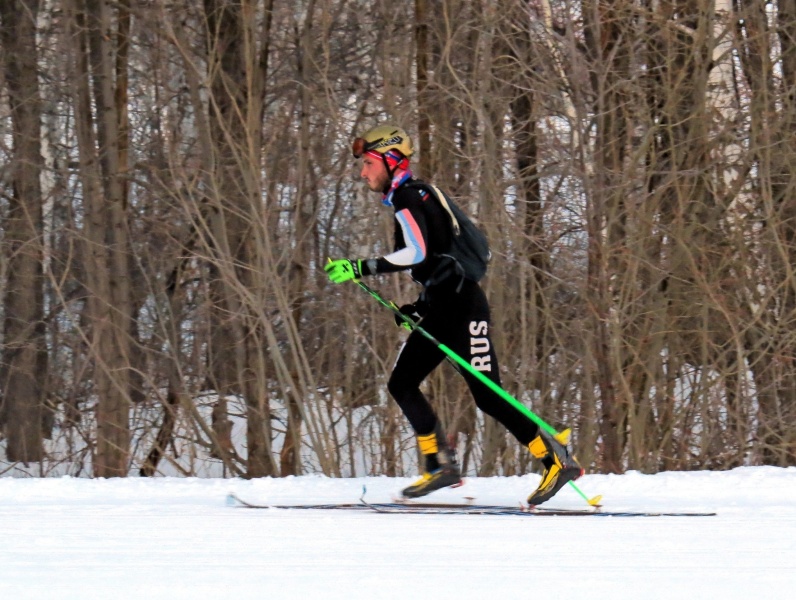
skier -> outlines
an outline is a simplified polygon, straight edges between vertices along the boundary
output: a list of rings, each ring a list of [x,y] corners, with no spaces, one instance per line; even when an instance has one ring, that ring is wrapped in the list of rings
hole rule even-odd
[[[361,176],[372,191],[382,194],[383,203],[395,210],[395,251],[379,258],[330,260],[325,269],[332,283],[340,283],[371,275],[408,270],[423,289],[417,302],[399,307],[400,312],[419,322],[425,330],[500,386],[499,368],[489,329],[490,317],[487,300],[475,277],[467,277],[462,268],[451,268],[449,252],[453,234],[449,215],[435,196],[433,188],[413,177],[409,164],[413,151],[412,140],[402,128],[384,124],[371,129],[353,141],[353,157],[362,160]],[[441,424],[420,388],[420,384],[444,359],[444,353],[417,331],[412,331],[401,351],[388,383],[388,389],[415,431],[425,465],[421,478],[401,492],[406,498],[422,497],[440,488],[461,484],[461,474],[454,452],[449,446]],[[567,439],[551,436],[469,373],[462,372],[478,408],[504,425],[545,466],[541,482],[528,499],[528,504],[537,505],[549,500],[568,482],[581,476],[584,472],[566,447]],[[396,314],[396,323],[403,324]]]

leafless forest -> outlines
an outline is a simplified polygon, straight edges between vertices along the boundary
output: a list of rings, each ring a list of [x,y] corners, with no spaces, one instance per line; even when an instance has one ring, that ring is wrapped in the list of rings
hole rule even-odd
[[[796,0],[416,0],[409,2],[358,0],[0,0],[0,474],[113,476],[210,473],[253,478],[315,472],[335,476],[415,473],[414,437],[386,392],[386,379],[405,335],[387,312],[355,285],[332,286],[321,269],[327,257],[376,257],[390,248],[393,215],[359,181],[349,145],[354,134],[388,119],[406,128],[416,141],[415,173],[444,187],[486,230],[495,256],[484,284],[491,302],[504,387],[555,427],[572,426],[578,458],[591,471],[723,469],[746,464],[796,465],[796,97]],[[427,382],[427,392],[457,440],[465,469],[481,475],[526,473],[531,459],[499,426],[478,414],[458,375],[446,365]],[[419,289],[403,274],[368,281],[398,304],[413,301]]]

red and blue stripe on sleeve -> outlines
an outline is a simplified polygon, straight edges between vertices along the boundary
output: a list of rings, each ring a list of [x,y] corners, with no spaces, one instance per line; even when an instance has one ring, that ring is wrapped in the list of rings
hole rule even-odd
[[[425,260],[427,252],[426,242],[419,226],[409,209],[403,209],[396,212],[395,217],[402,231],[405,247],[388,255],[384,256],[384,260],[397,266],[406,267],[419,264]]]

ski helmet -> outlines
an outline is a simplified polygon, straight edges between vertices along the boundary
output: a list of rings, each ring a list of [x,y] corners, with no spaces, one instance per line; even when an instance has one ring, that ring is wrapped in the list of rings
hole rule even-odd
[[[355,158],[360,158],[364,153],[371,152],[382,155],[392,150],[398,152],[405,158],[409,158],[413,153],[413,145],[410,137],[402,128],[389,124],[375,127],[364,133],[361,137],[357,137],[353,142],[352,147],[352,152]]]

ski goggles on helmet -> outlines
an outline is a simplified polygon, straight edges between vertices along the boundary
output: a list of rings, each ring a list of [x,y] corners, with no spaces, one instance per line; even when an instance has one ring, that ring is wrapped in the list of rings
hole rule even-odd
[[[352,152],[355,158],[361,158],[363,154],[373,151],[375,154],[383,155],[391,151],[398,152],[401,156],[405,156],[400,151],[398,145],[403,142],[403,138],[399,135],[395,135],[390,138],[380,137],[371,141],[367,141],[364,137],[359,137],[354,140],[352,144]]]
[[[379,145],[383,138],[378,139],[372,142],[369,142],[362,137],[358,137],[352,141],[352,153],[355,158],[359,159],[367,152],[374,149]]]

